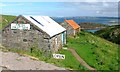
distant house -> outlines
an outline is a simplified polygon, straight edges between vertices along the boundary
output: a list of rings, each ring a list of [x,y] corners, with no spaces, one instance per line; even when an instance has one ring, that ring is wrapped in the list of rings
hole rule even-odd
[[[15,20],[5,27],[2,31],[2,42],[3,46],[10,48],[15,48],[25,50],[29,50],[35,46],[42,50],[46,51],[50,51],[55,52],[59,50],[61,47],[62,49],[63,44],[66,44],[66,29],[61,26],[56,22],[49,17],[47,16],[25,16],[19,15],[21,16],[18,16]]]
[[[78,32],[79,33],[80,30],[80,26],[73,20],[65,20],[64,22],[59,25],[62,25],[65,29],[66,27],[67,32],[67,35],[75,36]]]

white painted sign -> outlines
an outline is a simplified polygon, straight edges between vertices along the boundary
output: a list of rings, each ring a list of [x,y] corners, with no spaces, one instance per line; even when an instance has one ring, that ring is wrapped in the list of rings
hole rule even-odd
[[[65,55],[61,54],[53,54],[53,58],[58,59],[65,59]]]
[[[18,24],[12,23],[11,25],[11,29],[16,29],[25,30],[27,30],[25,29],[30,30],[30,24]]]

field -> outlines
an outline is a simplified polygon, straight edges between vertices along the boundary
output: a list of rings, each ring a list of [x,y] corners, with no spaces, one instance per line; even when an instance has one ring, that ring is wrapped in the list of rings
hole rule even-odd
[[[65,47],[70,48],[71,48],[75,49],[77,53],[78,53],[80,57],[84,59],[90,66],[98,70],[118,70],[118,62],[120,62],[118,59],[118,47],[119,45],[113,43],[99,37],[90,33],[83,31],[81,31],[80,34],[78,34],[76,38],[70,37],[67,38],[67,45],[65,45]],[[87,70],[87,68],[83,67],[72,54],[70,51],[61,49],[58,53],[65,54],[66,56],[65,60],[59,60],[55,59],[50,56],[51,57],[47,58],[43,55],[43,52],[39,50],[36,47],[31,54],[31,52],[29,52],[13,49],[9,51],[11,51],[16,52],[21,54],[25,54],[36,57],[37,58],[40,60],[50,63],[52,63],[60,67],[64,67],[68,69],[79,70]],[[9,16],[3,15],[3,17],[4,18],[0,19],[0,29],[4,28],[5,26],[13,20],[15,19],[15,16]]]
[[[55,65],[59,67],[63,67],[67,69],[74,70],[88,70],[88,69],[82,66],[76,59],[72,54],[70,51],[66,50],[60,50],[58,53],[67,55],[65,57],[65,59],[62,59],[58,60],[60,59],[55,59],[50,56],[46,57],[43,52],[39,50],[36,48],[34,49],[32,53],[27,51],[20,50],[13,48],[14,49],[10,49],[4,48],[6,49],[1,49],[6,52],[7,51],[16,52],[21,55],[25,55],[34,57],[36,59],[47,62],[48,63],[54,64]]]
[[[119,25],[115,25],[107,27],[96,32],[94,33],[97,35],[103,38],[112,42],[120,45],[120,23]]]
[[[78,36],[76,39],[71,37],[71,38],[68,39],[68,48],[74,48],[81,57],[91,66],[97,69],[98,70],[117,70],[118,68],[118,45],[116,44],[114,44],[110,42],[98,37],[86,32],[82,31]]]
[[[76,51],[79,55],[81,57],[92,67],[98,70],[118,70],[118,45],[116,44],[114,44],[110,42],[99,37],[93,35],[87,32],[81,31],[81,32],[76,38],[70,37],[68,38],[66,47],[75,49]],[[51,56],[47,58],[44,56],[42,51],[38,50],[35,47],[32,53],[31,52],[27,52],[14,49],[11,51],[16,52],[23,54],[25,54],[36,57],[37,58],[40,60],[50,63],[54,64],[60,67],[64,67],[68,69],[79,70],[88,70],[88,69],[82,66],[72,54],[70,51],[61,49],[58,53],[66,55],[66,59],[64,60],[58,60],[51,57]]]
[[[17,16],[6,15],[2,15],[0,18],[0,30],[6,26],[8,24],[13,21],[16,17]]]

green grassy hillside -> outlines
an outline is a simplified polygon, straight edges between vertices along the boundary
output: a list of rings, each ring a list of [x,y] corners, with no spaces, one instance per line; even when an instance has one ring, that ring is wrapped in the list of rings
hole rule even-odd
[[[106,40],[91,34],[87,32],[81,31],[81,33],[77,36],[79,37],[75,38],[69,37],[68,39],[68,43],[67,41],[68,45],[68,48],[74,48],[81,57],[91,66],[97,69],[98,70],[117,70],[118,68],[118,45],[116,44],[114,44]]]
[[[111,26],[103,29],[96,32],[94,33],[97,35],[110,41],[114,43],[120,44],[120,25],[115,25],[117,26]]]
[[[64,47],[71,48],[75,49],[78,54],[82,59],[86,61],[86,63],[90,65],[92,67],[98,70],[118,70],[118,65],[119,63],[117,62],[120,62],[118,58],[118,45],[101,38],[93,35],[90,33],[83,31],[81,31],[79,35],[75,38],[73,37],[69,37],[67,40],[67,45]],[[34,48],[33,52],[32,53],[30,52],[23,51],[17,50],[13,50],[11,51],[17,52],[23,54],[27,54],[35,57],[39,59],[40,60],[50,63],[54,64],[60,67],[64,67],[69,69],[78,70],[88,70],[88,69],[81,65],[77,60],[72,54],[69,50],[66,50],[62,49],[58,52],[57,53],[63,54],[65,55],[65,59],[61,60],[55,59],[51,57],[48,58],[42,54],[44,53]]]
[[[16,17],[17,16],[6,15],[2,15],[0,18],[0,29],[4,28],[6,25],[13,21]]]
[[[108,41],[104,39],[87,32],[83,31],[81,31],[80,34],[78,34],[76,38],[70,37],[67,38],[67,43],[66,47],[68,48],[72,48],[76,50],[76,51],[82,59],[83,58],[89,65],[98,70],[118,70],[118,62],[120,62],[118,59],[118,45]],[[11,51],[18,52],[24,54],[26,54],[39,58],[39,60],[41,60],[45,61],[49,63],[52,63],[58,66],[67,68],[77,70],[79,69],[80,71],[81,69],[86,70],[86,68],[82,66],[81,65],[77,60],[72,54],[70,51],[66,50],[63,50],[63,49],[58,52],[59,53],[66,55],[66,56],[65,60],[57,60],[51,57],[52,58],[47,58],[43,56],[41,51],[37,50],[33,50],[33,52],[32,53],[24,51],[17,50],[13,50]],[[16,17],[14,16],[9,16],[3,15],[3,20],[2,18],[3,23],[3,27],[4,27]],[[2,29],[2,26],[1,27]]]

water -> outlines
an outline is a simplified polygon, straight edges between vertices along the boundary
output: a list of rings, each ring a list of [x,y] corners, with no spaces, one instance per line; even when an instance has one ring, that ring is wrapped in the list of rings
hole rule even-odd
[[[54,20],[58,22],[62,22],[66,19],[72,19],[77,23],[79,24],[83,22],[90,22],[104,24],[111,24],[108,22],[115,21],[116,21],[117,23],[118,19],[117,17],[53,17]]]
[[[55,21],[59,23],[64,22],[65,19],[69,19],[67,20],[72,19],[75,21],[75,22],[79,24],[83,22],[89,22],[103,24],[112,26],[110,25],[117,25],[119,24],[109,23],[112,21],[118,22],[118,18],[116,17],[52,17]],[[94,33],[96,31],[101,30],[99,29],[94,29],[92,30],[86,30],[86,31]],[[120,19],[120,18],[119,17],[119,19]]]
[[[94,33],[99,30],[101,29],[92,29],[90,30],[84,30],[86,31]]]

